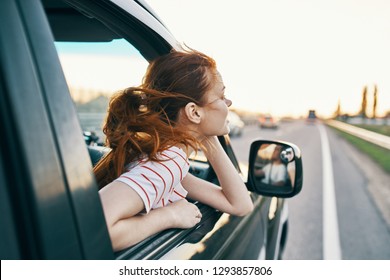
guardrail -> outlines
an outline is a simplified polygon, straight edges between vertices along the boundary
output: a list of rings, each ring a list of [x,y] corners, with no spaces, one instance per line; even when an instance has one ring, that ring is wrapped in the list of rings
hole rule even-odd
[[[335,120],[329,120],[325,123],[343,131],[372,143],[382,147],[390,150],[390,137],[377,133],[364,129]]]

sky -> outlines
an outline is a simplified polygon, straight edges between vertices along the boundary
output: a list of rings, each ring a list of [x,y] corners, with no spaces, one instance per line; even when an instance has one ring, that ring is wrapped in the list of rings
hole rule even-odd
[[[360,110],[363,89],[366,85],[368,92],[368,113],[371,114],[374,86],[378,89],[377,115],[382,115],[390,110],[390,1],[386,0],[233,0],[146,0],[159,16],[178,41],[213,57],[216,61],[226,87],[226,94],[233,102],[232,108],[282,116],[289,115],[294,117],[306,116],[309,109],[314,109],[320,117],[328,117],[332,115],[340,102],[342,113],[355,114]],[[130,84],[139,85],[138,81],[128,81],[129,77],[142,75],[146,64],[139,68],[137,75],[128,75],[130,60],[135,58],[130,55],[125,56],[122,46],[118,46],[118,56],[104,62],[108,69],[121,67],[124,77],[115,76],[110,79],[106,73],[100,73],[101,78],[96,79],[96,74],[89,80],[84,74],[101,68],[88,48],[77,55],[63,52],[61,58],[69,79],[73,79],[77,86],[77,79],[95,86],[103,86],[117,89],[126,87]],[[85,61],[82,67],[72,68],[73,62],[79,60],[81,55]]]
[[[374,84],[378,89],[377,115],[390,111],[390,0],[242,0],[238,1],[220,0],[148,0],[148,2],[179,41],[184,43],[215,58],[227,88],[226,93],[233,101],[233,107],[281,115],[290,114],[294,116],[305,115],[309,109],[315,109],[321,116],[331,116],[340,102],[342,112],[352,114],[359,112],[364,85],[368,90],[368,105],[371,109]]]

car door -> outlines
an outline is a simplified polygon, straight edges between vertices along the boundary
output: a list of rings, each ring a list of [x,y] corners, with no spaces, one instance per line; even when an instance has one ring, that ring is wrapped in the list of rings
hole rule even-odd
[[[14,250],[4,252],[6,258],[39,259],[108,259],[113,257],[112,251],[87,151],[80,133],[80,128],[76,114],[61,68],[48,23],[40,1],[16,1],[6,0],[0,2],[0,13],[2,21],[0,29],[0,53],[1,127],[2,131],[1,144],[2,163],[1,182],[1,191],[8,200],[7,209],[2,214],[2,221],[6,220],[6,224],[2,224],[2,231]]]

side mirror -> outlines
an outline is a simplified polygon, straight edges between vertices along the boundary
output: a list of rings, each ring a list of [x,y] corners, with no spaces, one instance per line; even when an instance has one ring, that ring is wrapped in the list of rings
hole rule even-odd
[[[295,145],[291,143],[279,141],[261,140],[257,140],[251,144],[249,160],[248,182],[247,185],[248,189],[262,195],[268,196],[285,197],[292,197],[299,193],[302,189],[303,177],[301,154],[300,149]]]

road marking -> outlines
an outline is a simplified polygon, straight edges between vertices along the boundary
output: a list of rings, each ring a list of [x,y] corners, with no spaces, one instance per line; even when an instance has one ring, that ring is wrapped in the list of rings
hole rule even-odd
[[[321,140],[323,164],[323,258],[326,260],[341,260],[341,249],[340,245],[337,212],[337,208],[336,204],[333,171],[330,149],[328,137],[323,124],[318,125]]]

